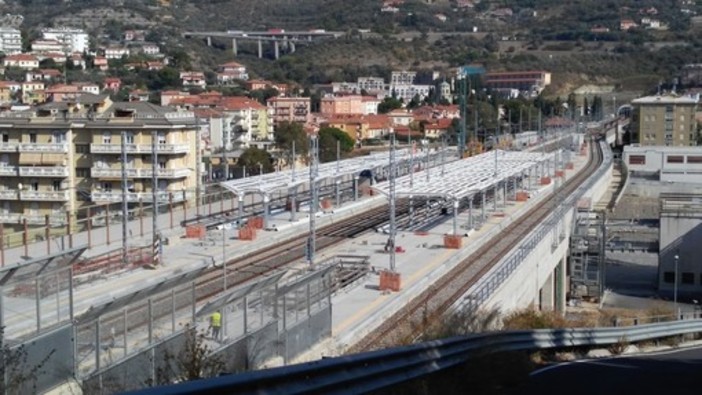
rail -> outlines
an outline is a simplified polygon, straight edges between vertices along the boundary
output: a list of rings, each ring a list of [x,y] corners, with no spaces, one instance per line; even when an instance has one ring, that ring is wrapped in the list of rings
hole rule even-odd
[[[321,360],[312,362],[197,381],[136,391],[132,394],[151,395],[170,395],[196,393],[277,394],[302,394],[313,393],[336,394],[355,394],[381,390],[406,381],[422,377],[467,362],[473,357],[508,351],[533,351],[575,347],[599,347],[625,342],[639,342],[702,332],[702,320],[697,313],[692,319],[625,327],[546,329],[527,331],[515,331],[479,334],[432,341],[419,344]]]

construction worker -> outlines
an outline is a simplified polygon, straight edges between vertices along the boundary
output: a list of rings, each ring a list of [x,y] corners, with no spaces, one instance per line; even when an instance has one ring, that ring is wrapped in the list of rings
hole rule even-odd
[[[218,340],[219,340],[219,336],[221,327],[221,314],[218,310],[211,314],[210,321],[210,328],[212,332],[213,339]]]

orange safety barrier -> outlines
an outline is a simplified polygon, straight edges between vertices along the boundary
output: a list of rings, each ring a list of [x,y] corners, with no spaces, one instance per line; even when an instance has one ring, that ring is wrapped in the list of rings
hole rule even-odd
[[[551,177],[545,176],[547,177],[541,177],[540,180],[540,184],[543,185],[549,185],[551,182]]]
[[[569,170],[573,170],[574,168],[574,164],[573,162],[570,162],[566,163],[566,169]]]
[[[240,229],[239,230],[239,235],[238,240],[252,241],[256,239],[256,229],[252,227],[247,226]]]
[[[564,177],[565,173],[564,170],[556,170],[555,173],[555,177]]]
[[[261,217],[252,217],[248,220],[247,224],[251,227],[257,229],[263,229],[264,221],[265,220]]]
[[[321,200],[321,208],[324,210],[328,210],[332,208],[332,203],[331,199],[327,198],[325,198]]]
[[[444,235],[444,246],[445,248],[454,249],[460,249],[462,246],[462,237],[457,235]]]
[[[389,291],[399,292],[401,288],[401,278],[400,273],[393,272],[386,270],[380,272],[380,277],[379,290],[382,291],[391,290]]]
[[[515,200],[518,202],[524,202],[528,200],[529,196],[528,192],[523,191],[519,191],[517,192],[516,193]]]
[[[206,237],[206,228],[204,224],[196,224],[194,225],[188,225],[186,228],[186,233],[185,237],[188,238],[193,238],[200,239]]]

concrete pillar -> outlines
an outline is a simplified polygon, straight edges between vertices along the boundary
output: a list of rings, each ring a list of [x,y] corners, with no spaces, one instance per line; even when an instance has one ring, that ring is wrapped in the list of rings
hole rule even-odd
[[[503,207],[506,207],[507,205],[507,192],[508,188],[507,188],[509,180],[507,178],[503,184]]]
[[[336,180],[335,181],[335,196],[336,202],[335,206],[338,207],[342,206],[341,205],[340,188],[341,181],[342,180],[338,179]]]
[[[207,46],[212,46],[212,40],[210,36],[209,35],[206,39],[207,43]]]
[[[486,217],[486,193],[485,191],[481,191],[481,196],[482,200],[481,209],[482,210],[481,217],[481,222],[484,222]]]
[[[291,211],[290,209],[291,214],[290,221],[295,221],[296,219],[297,205],[296,197],[297,193],[297,186],[289,191],[289,197],[291,205]]]
[[[458,217],[459,205],[459,201],[458,199],[454,199],[453,204],[453,235],[457,235],[458,233]]]
[[[289,42],[289,47],[290,53],[294,53],[296,50],[295,43],[292,41]]]
[[[470,196],[469,199],[469,223],[468,221],[469,230],[473,229],[474,228],[473,213],[473,196]]]
[[[358,199],[359,194],[358,193],[358,182],[359,176],[355,174],[354,173],[353,180],[353,187],[354,201],[357,201]]]
[[[274,41],[274,59],[279,59],[280,53],[279,43],[278,41]]]
[[[555,286],[556,290],[555,295],[555,310],[565,315],[566,303],[566,269],[565,271],[567,257],[565,255],[559,262],[559,263],[555,270],[556,282]]]
[[[232,40],[232,51],[235,56],[238,55],[238,49],[237,40],[238,39],[234,38]]]
[[[269,210],[270,196],[267,194],[263,194],[263,201],[264,221],[263,223],[264,229],[267,229],[269,224],[269,218],[270,214]]]
[[[411,195],[409,195],[409,228],[411,229],[413,226],[414,217],[414,213],[413,196]]]
[[[499,183],[494,186],[493,205],[493,209],[496,213],[497,209],[497,203],[499,196]]]
[[[244,206],[244,199],[245,195],[243,194],[239,194],[241,195],[237,195],[238,203],[238,227],[242,229],[242,222]]]
[[[262,44],[262,40],[259,39],[258,42],[258,58],[263,58],[263,51]]]
[[[541,291],[540,309],[543,311],[553,310],[554,306],[554,300],[555,290],[554,283],[555,277],[552,271],[546,279],[546,280],[542,286]]]

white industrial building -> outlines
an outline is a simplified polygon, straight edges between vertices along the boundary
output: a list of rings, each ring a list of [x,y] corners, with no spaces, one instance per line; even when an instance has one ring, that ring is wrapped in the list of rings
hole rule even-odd
[[[22,42],[21,33],[19,29],[7,27],[0,27],[0,51],[6,55],[18,54],[22,52]]]
[[[624,147],[623,158],[623,162],[626,166],[629,172],[637,173],[647,175],[658,175],[660,182],[679,183],[702,183],[702,147],[679,147],[657,146],[642,146],[632,145]]]
[[[659,270],[658,281],[659,289],[669,295],[676,290],[674,285],[677,281],[677,291],[680,296],[697,298],[702,295],[702,262],[699,258],[699,246],[702,242],[702,194],[662,194],[661,199],[659,261]]]
[[[63,27],[60,28],[48,28],[42,29],[42,35],[44,40],[55,40],[61,42],[63,45],[63,52],[69,53],[73,53],[77,52],[82,53],[88,50],[89,46],[89,36],[83,29]]]

